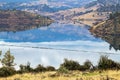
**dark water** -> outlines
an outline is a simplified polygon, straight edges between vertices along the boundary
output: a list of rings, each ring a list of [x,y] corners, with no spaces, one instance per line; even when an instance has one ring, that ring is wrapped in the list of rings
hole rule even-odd
[[[119,51],[117,53],[114,49],[110,50],[109,49],[110,44],[104,40],[103,40],[100,38],[95,38],[89,31],[90,26],[78,26],[70,24],[66,24],[52,23],[51,25],[47,26],[40,27],[22,28],[22,30],[20,29],[14,29],[14,31],[5,31],[0,30],[0,48],[3,52],[4,54],[9,48],[11,51],[11,52],[15,57],[15,62],[17,63],[16,68],[18,68],[18,65],[21,64],[26,64],[28,60],[32,65],[34,67],[38,64],[42,64],[46,66],[49,65],[55,66],[57,68],[63,62],[64,58],[66,58],[76,60],[82,64],[86,59],[92,60],[91,61],[95,64],[96,64],[101,54],[102,55],[109,55],[110,57],[111,58],[117,61],[119,61],[120,60]]]

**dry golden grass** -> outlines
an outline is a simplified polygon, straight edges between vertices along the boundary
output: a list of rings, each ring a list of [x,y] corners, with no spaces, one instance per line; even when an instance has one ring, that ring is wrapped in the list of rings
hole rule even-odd
[[[34,73],[30,73],[22,74],[21,75],[17,74],[13,76],[4,78],[0,78],[0,80],[120,80],[120,71],[116,71],[108,70],[110,71],[105,71],[99,72],[101,71],[90,72],[86,72],[74,71],[69,74],[63,74],[59,75],[55,73],[57,72],[50,72],[36,73],[38,74]]]

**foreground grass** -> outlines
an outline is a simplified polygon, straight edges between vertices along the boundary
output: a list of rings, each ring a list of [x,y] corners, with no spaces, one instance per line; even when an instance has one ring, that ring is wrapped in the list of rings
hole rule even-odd
[[[108,71],[101,71],[87,72],[73,71],[67,74],[58,74],[54,71],[55,72],[49,72],[35,73],[30,73],[20,74],[22,75],[18,74],[17,74],[13,76],[4,78],[0,78],[0,80],[120,80],[120,71],[114,71],[116,70],[112,71],[114,70],[110,70]]]

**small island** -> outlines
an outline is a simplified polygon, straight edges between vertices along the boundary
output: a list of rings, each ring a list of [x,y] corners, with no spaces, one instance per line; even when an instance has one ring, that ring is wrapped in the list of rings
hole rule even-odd
[[[28,12],[24,11],[16,10],[0,10],[0,31],[23,31],[24,30],[36,28],[42,26],[47,26],[49,25],[54,21],[48,17],[42,16],[41,15]]]

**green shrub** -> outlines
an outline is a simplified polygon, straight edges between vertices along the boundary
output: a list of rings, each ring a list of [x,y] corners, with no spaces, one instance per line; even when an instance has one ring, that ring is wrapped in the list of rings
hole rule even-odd
[[[14,68],[7,67],[3,67],[1,68],[0,69],[0,77],[5,77],[10,76],[15,74],[16,72]]]
[[[83,67],[85,68],[83,69],[90,70],[91,67],[94,67],[92,63],[93,62],[91,62],[88,60],[87,59],[84,63]]]
[[[58,73],[65,73],[65,74],[69,73],[69,70],[62,66],[58,69]]]
[[[69,60],[65,59],[63,64],[60,65],[62,66],[69,70],[79,70],[80,66],[80,65],[77,61]]]
[[[88,69],[83,65],[82,64],[79,68],[80,71],[86,71]]]
[[[15,66],[14,59],[15,59],[13,55],[11,53],[9,49],[5,54],[2,60],[1,61],[2,65],[6,67],[11,67]]]
[[[47,66],[46,69],[48,71],[55,71],[56,69],[52,66]]]
[[[109,69],[120,69],[120,64],[108,58],[108,56],[101,56],[99,61],[98,64],[98,69],[106,70]]]
[[[31,66],[29,62],[25,65],[20,65],[19,68],[20,66],[20,70],[17,72],[22,74],[23,73],[32,72],[33,71],[33,67],[32,69]]]
[[[46,71],[46,69],[43,65],[39,64],[34,70],[36,72],[42,72]]]

